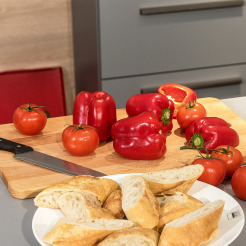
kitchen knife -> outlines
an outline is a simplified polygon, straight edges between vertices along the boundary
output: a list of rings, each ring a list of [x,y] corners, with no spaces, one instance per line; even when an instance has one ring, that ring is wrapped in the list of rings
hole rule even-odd
[[[67,174],[76,176],[79,175],[89,175],[97,177],[103,176],[107,175],[106,174],[93,170],[89,168],[78,165],[52,156],[35,151],[34,150],[33,148],[22,144],[11,141],[6,139],[0,138],[0,150],[3,150],[11,152],[15,154],[14,157],[17,159],[37,165],[46,168],[59,172]]]

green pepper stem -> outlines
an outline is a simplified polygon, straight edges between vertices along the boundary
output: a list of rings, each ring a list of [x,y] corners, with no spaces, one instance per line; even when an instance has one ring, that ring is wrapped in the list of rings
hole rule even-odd
[[[192,136],[191,140],[192,146],[195,147],[200,147],[204,145],[204,140],[200,133],[196,133]]]
[[[163,123],[163,125],[167,125],[171,123],[170,122],[171,112],[169,106],[168,108],[166,108],[162,110],[162,114],[161,119]]]

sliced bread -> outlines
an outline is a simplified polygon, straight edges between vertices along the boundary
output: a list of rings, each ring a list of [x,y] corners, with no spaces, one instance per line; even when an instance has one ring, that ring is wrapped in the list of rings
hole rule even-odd
[[[90,246],[94,245],[98,242],[103,239],[108,235],[116,231],[133,227],[134,223],[128,220],[94,219],[89,219],[77,220],[66,218],[61,218],[53,228],[47,233],[43,239],[44,242],[52,245],[61,246]]]
[[[123,230],[116,232],[113,233],[106,237],[103,241],[98,244],[98,246],[156,246],[158,242],[159,236],[159,235],[155,230],[146,228],[137,227],[133,227],[133,228]]]
[[[220,200],[216,200],[216,201],[209,203],[198,209],[170,222],[163,228],[158,245],[159,246],[197,246],[207,242],[212,239],[215,238],[218,226],[222,213],[224,205],[224,201]]]
[[[114,215],[115,218],[118,219],[123,219],[125,216],[124,212],[122,208],[122,191],[120,190],[115,190],[109,195],[103,205],[103,209],[104,208]]]
[[[188,191],[194,183],[200,176],[203,172],[204,168],[202,165],[198,164],[196,165],[190,165],[179,168],[169,169],[160,171],[156,171],[142,174],[141,176],[148,182],[152,191],[155,195],[160,194],[171,194],[177,191],[180,191],[184,193],[187,193]]]
[[[115,216],[107,210],[106,209],[101,207],[101,206],[79,192],[66,192],[62,194],[61,194],[57,200],[58,205],[61,210],[66,217],[76,219],[78,220],[84,218],[88,218],[115,219]]]
[[[76,176],[66,181],[65,182],[65,183],[76,187],[88,192],[92,193],[98,197],[98,198],[101,202],[102,205],[106,199],[111,192],[120,188],[119,184],[115,181],[107,178],[94,177],[90,176]]]
[[[59,207],[57,201],[60,195],[67,192],[76,192],[86,197],[94,203],[101,206],[101,202],[98,200],[97,196],[92,193],[85,191],[81,190],[81,189],[71,185],[67,184],[56,184],[49,187],[47,188],[42,191],[34,198],[34,202],[35,206],[49,208],[58,209]]]
[[[122,180],[122,207],[127,219],[131,220],[139,226],[152,229],[158,224],[159,220],[159,204],[156,198],[152,192],[150,188],[148,183],[139,175],[133,175],[127,176]]]
[[[188,213],[193,211],[205,205],[199,200],[187,194],[180,192],[175,192],[174,194],[168,195],[164,195],[160,197],[156,197],[160,205],[160,217],[159,222],[157,226],[157,230],[161,233],[162,229],[165,225],[173,220],[183,216]]]

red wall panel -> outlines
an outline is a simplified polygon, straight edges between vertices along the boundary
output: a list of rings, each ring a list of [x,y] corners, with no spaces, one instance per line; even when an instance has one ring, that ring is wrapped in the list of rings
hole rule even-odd
[[[11,123],[14,110],[19,106],[23,104],[31,102],[41,106],[45,106],[45,108],[49,113],[51,118],[52,117],[62,116],[66,115],[66,108],[64,87],[62,69],[59,67],[55,68],[39,69],[32,70],[28,70],[10,71],[0,73],[0,124]]]

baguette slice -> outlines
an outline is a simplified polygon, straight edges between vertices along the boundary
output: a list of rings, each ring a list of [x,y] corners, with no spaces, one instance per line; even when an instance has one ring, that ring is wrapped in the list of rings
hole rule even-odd
[[[186,214],[191,212],[205,205],[199,200],[187,194],[180,192],[176,192],[175,194],[169,195],[164,195],[161,197],[157,197],[157,199],[160,205],[160,217],[159,222],[157,226],[157,229],[160,233],[165,225],[173,220],[183,216]]]
[[[224,201],[218,200],[207,204],[202,207],[175,220],[169,223],[163,228],[158,245],[159,246],[197,246],[207,242],[215,238],[218,226],[220,220],[224,205]]]
[[[95,245],[99,241],[103,239],[108,235],[116,231],[133,227],[134,223],[132,221],[126,220],[89,219],[77,220],[66,218],[61,218],[53,228],[47,233],[43,239],[44,242],[52,245],[67,246],[79,246],[84,245],[88,246]]]
[[[66,184],[56,184],[45,189],[41,192],[34,198],[34,202],[35,206],[49,208],[58,209],[59,207],[57,201],[60,195],[67,192],[76,192],[86,197],[90,200],[93,201],[94,204],[101,205],[101,202],[100,202],[95,194],[85,191],[84,191],[79,188]]]
[[[64,192],[66,193],[61,194],[57,200],[58,205],[61,210],[66,217],[76,219],[78,220],[83,218],[114,219],[115,219],[114,215],[112,214],[107,210],[101,207],[100,204],[95,203],[93,200],[88,200],[90,199],[79,192]]]
[[[103,241],[98,244],[98,246],[148,246],[156,246],[158,242],[159,236],[159,235],[155,230],[146,228],[137,227],[133,227],[133,228],[123,230],[113,233],[106,237]]]
[[[202,165],[198,164],[196,165],[190,165],[179,168],[165,170],[146,173],[145,173],[141,175],[149,184],[152,191],[155,195],[162,194],[171,194],[177,191],[184,192],[182,193],[187,193],[190,188],[203,172],[204,168]]]
[[[124,212],[122,208],[122,191],[120,190],[115,190],[109,195],[103,205],[103,209],[104,208],[114,215],[115,218],[118,219],[123,219],[125,216]]]
[[[159,220],[159,204],[156,198],[152,192],[147,182],[139,175],[132,175],[124,178],[122,182],[122,207],[125,214],[127,218],[137,224],[138,226],[152,229],[158,224]]]
[[[100,200],[102,205],[106,199],[111,192],[120,188],[119,184],[115,181],[107,178],[94,177],[90,176],[76,176],[66,181],[65,182],[65,183],[76,187],[88,192],[92,193],[98,197],[98,200]]]

